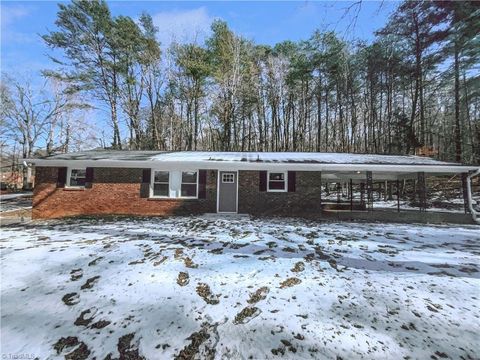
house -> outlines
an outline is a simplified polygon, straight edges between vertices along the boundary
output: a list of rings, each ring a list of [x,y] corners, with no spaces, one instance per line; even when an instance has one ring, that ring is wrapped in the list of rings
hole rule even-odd
[[[414,156],[371,155],[339,153],[246,152],[188,152],[134,151],[87,151],[76,153],[61,154],[27,161],[36,167],[36,180],[33,202],[33,218],[52,218],[82,215],[161,215],[215,213],[234,213],[264,215],[317,216],[325,209],[325,201],[322,197],[322,183],[337,183],[347,187],[350,199],[338,209],[350,210],[349,214],[372,213],[373,193],[373,183],[386,183],[395,195],[405,180],[414,180],[421,212],[426,209],[425,177],[431,176],[460,174],[463,180],[464,196],[467,209],[477,216],[471,202],[470,179],[479,168]],[[417,211],[411,218],[417,220],[419,216]]]

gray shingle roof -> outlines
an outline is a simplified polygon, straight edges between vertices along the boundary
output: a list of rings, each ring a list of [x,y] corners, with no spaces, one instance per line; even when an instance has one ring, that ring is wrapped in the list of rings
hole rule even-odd
[[[45,160],[99,160],[122,161],[156,161],[181,162],[185,161],[192,162],[245,162],[268,163],[313,164],[367,164],[390,165],[461,165],[456,163],[451,163],[435,160],[430,158],[415,156],[386,155],[366,154],[336,153],[292,152],[224,152],[182,151],[175,152],[155,151],[133,151],[111,150],[95,150],[89,151],[54,155],[42,158]]]

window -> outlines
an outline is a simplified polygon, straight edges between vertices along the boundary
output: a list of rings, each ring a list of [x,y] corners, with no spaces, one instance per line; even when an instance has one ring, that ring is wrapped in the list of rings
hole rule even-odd
[[[286,172],[269,172],[268,175],[268,191],[277,192],[283,192],[287,190],[286,182]]]
[[[154,173],[153,192],[153,196],[164,197],[169,197],[169,172],[167,171],[155,171]]]
[[[161,170],[156,170],[152,169],[151,176],[151,191],[150,196],[153,198],[198,198],[198,171],[193,171]]]
[[[181,189],[181,197],[197,197],[197,172],[195,171],[185,171],[187,172],[182,172]]]
[[[86,178],[86,169],[70,169],[69,173],[68,186],[73,187],[83,187],[85,186]]]
[[[234,183],[234,173],[223,173],[222,176],[222,183]]]

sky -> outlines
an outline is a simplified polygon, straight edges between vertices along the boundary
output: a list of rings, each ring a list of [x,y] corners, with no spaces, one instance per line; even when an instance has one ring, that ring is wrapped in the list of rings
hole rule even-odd
[[[304,1],[107,1],[113,16],[123,15],[137,19],[143,11],[150,14],[159,30],[158,39],[165,47],[174,39],[179,42],[194,41],[201,44],[209,34],[211,23],[216,19],[224,20],[234,32],[258,44],[274,45],[285,40],[299,41],[309,38],[315,29],[334,31],[347,40],[360,39],[369,42],[374,39],[374,32],[382,27],[386,22],[388,17],[399,4],[394,1]],[[7,74],[11,77],[32,84],[32,88],[41,88],[46,83],[40,71],[56,67],[47,55],[53,55],[40,36],[56,29],[55,23],[59,1],[9,1],[1,0],[1,59],[0,67],[2,75]],[[95,104],[97,110],[85,116],[92,119],[103,130],[109,122],[109,111],[100,104]]]
[[[113,15],[126,15],[136,18],[144,11],[151,14],[159,31],[159,40],[166,46],[174,38],[180,41],[195,40],[202,42],[209,32],[210,25],[215,18],[225,20],[234,31],[258,43],[271,45],[286,40],[296,41],[308,38],[315,29],[337,31],[343,38],[357,38],[370,41],[374,38],[373,32],[382,26],[393,9],[397,6],[396,2],[364,1],[359,5],[355,5],[348,11],[353,2],[316,1],[285,1],[281,2],[269,1],[217,1],[213,2],[167,1],[108,1]],[[18,73],[32,77],[38,76],[39,71],[52,66],[48,57],[49,51],[39,36],[55,29],[55,23],[58,1],[1,1],[1,71],[11,73]],[[353,18],[358,12],[358,19],[354,23]]]

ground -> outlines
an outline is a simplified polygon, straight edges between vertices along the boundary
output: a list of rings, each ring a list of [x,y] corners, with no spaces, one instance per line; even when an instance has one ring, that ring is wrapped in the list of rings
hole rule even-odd
[[[277,358],[334,359],[472,359],[477,358],[480,340],[479,277],[480,232],[478,226],[433,226],[388,224],[309,222],[304,220],[197,217],[182,217],[166,219],[63,220],[3,226],[1,233],[1,352],[10,356],[26,354],[32,358],[158,359],[162,358],[193,359],[273,359]]]

